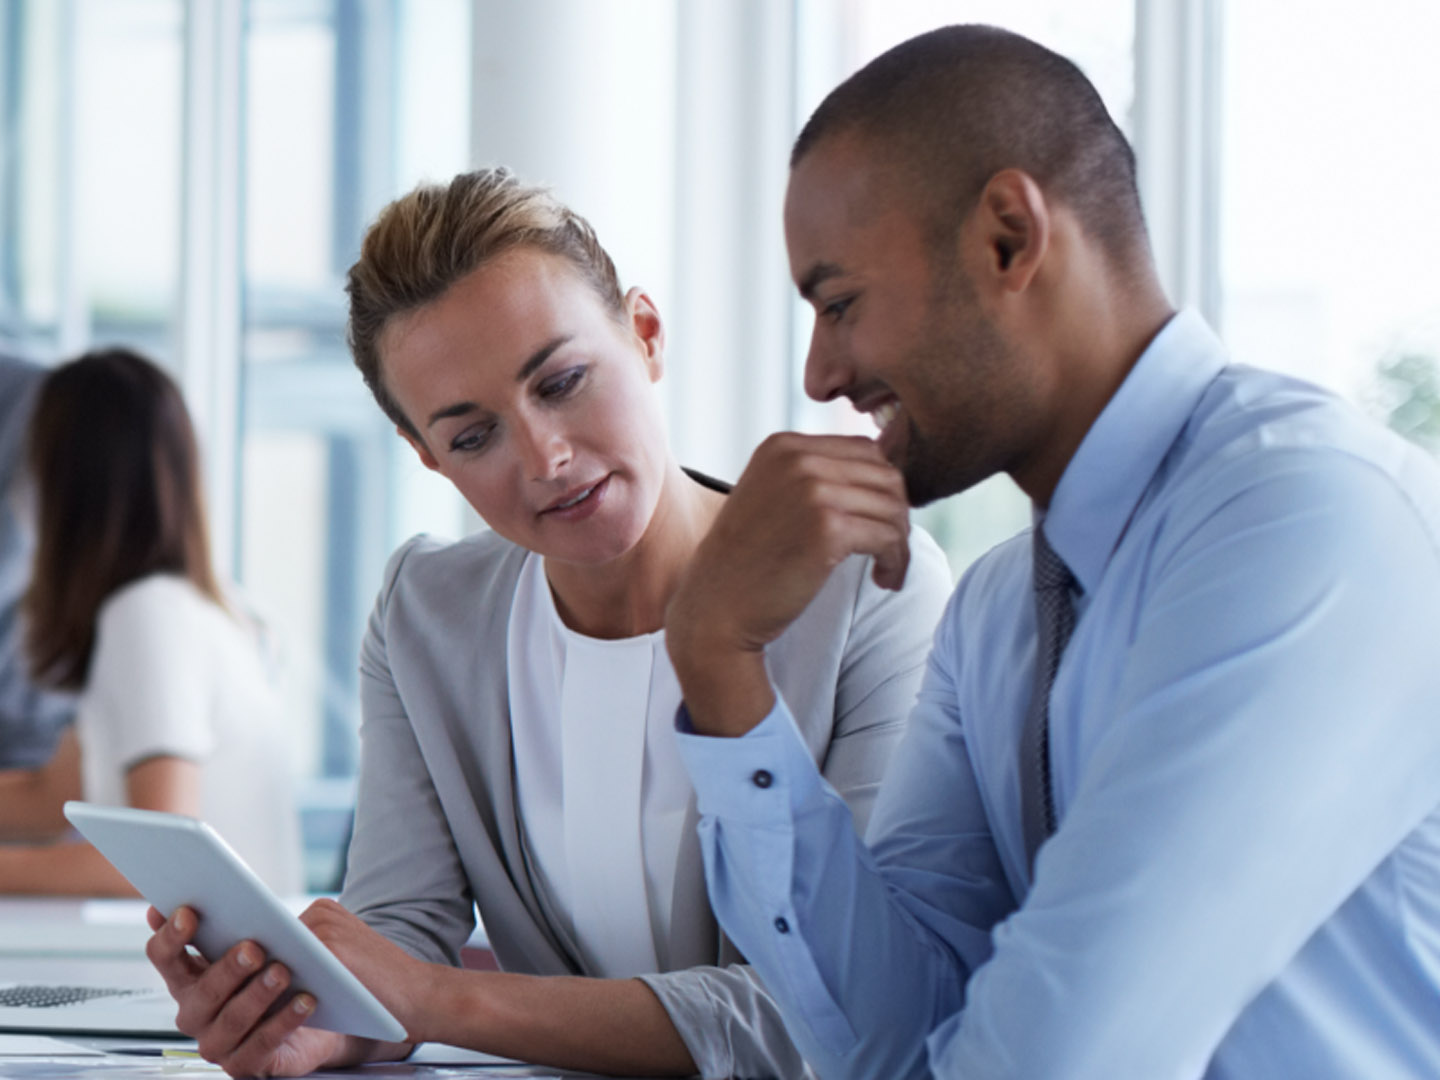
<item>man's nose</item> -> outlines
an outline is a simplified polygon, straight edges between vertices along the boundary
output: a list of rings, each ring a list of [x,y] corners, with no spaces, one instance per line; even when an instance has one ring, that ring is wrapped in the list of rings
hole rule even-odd
[[[841,395],[853,381],[853,374],[848,363],[844,362],[834,347],[822,341],[821,327],[818,320],[811,337],[804,370],[804,389],[808,396],[817,401],[827,402]]]

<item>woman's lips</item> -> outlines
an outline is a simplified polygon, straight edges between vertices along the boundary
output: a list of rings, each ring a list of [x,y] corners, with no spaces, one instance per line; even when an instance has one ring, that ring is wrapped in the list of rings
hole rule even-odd
[[[600,507],[608,488],[610,476],[607,475],[592,485],[582,488],[542,511],[540,516],[569,521],[578,520],[588,516]]]

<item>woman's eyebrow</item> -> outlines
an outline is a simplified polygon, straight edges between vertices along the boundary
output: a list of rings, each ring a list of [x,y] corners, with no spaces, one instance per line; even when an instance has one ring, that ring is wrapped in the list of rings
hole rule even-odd
[[[479,408],[474,402],[462,401],[441,408],[430,415],[427,422],[427,430],[440,420],[446,419],[466,414]]]
[[[573,334],[564,334],[556,337],[542,346],[528,358],[518,371],[516,381],[523,381],[542,365],[555,351],[573,339]]]
[[[554,352],[573,339],[574,335],[567,334],[556,337],[543,345],[528,357],[517,373],[516,382],[522,382],[541,366]],[[445,406],[431,414],[427,421],[427,429],[439,421],[466,414],[479,408],[474,402],[462,401]]]

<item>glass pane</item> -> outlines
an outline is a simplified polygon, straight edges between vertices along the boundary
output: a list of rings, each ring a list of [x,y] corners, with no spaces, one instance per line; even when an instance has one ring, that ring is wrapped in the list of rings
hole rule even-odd
[[[1129,134],[1133,92],[1134,0],[857,0],[843,5],[815,0],[801,0],[801,46],[797,129],[834,85],[883,51],[917,34],[958,21],[987,23],[1021,33],[1072,59],[1095,84],[1115,121]],[[914,517],[945,548],[953,573],[960,574],[975,558],[1030,523],[1030,502],[1003,474],[918,512]],[[820,405],[805,397],[800,380],[814,317],[809,306],[797,303],[795,352],[794,425],[799,430],[874,435],[874,425],[843,400]]]
[[[250,10],[246,42],[245,163],[245,267],[248,293],[254,303],[257,291],[283,295],[334,286],[332,250],[336,101],[336,39],[327,4],[255,3]]]
[[[1440,133],[1435,103],[1440,100],[1440,69],[1433,57],[1440,36],[1440,6],[1429,0],[1374,0],[1359,19],[1353,5],[1317,6],[1293,0],[1272,0],[1264,5],[1228,5],[1225,15],[1222,162],[1221,285],[1223,333],[1238,360],[1287,371],[1348,396],[1424,444],[1440,451],[1440,268],[1433,254],[1440,249]]]
[[[167,356],[174,350],[169,335],[176,299],[181,193],[181,170],[183,10],[178,0],[87,0],[76,7],[80,18],[76,60],[77,138],[74,166],[79,204],[77,250],[94,338],[109,341],[123,339],[140,345],[153,355]]]
[[[42,342],[54,343],[60,316],[60,231],[62,200],[58,178],[68,175],[62,170],[62,73],[65,55],[57,6],[38,6],[24,0],[0,0],[0,137],[7,152],[0,156],[0,334],[19,352],[25,342],[43,353]]]
[[[357,253],[364,228],[384,202],[424,177],[445,177],[463,168],[468,155],[469,5],[461,0],[250,0],[245,28],[244,363],[241,577],[247,592],[276,623],[288,645],[288,711],[295,724],[297,760],[308,777],[306,826],[313,884],[322,884],[335,868],[335,846],[345,838],[336,813],[348,805],[358,726],[357,664],[361,636],[390,551],[404,538],[422,529],[457,536],[465,524],[458,495],[422,469],[373,403],[351,361],[345,341],[344,274]]]
[[[17,151],[4,156],[0,179],[0,322],[9,335],[38,351],[76,350],[97,341],[132,344],[164,360],[171,359],[176,306],[181,196],[183,9],[180,0],[78,0],[72,5],[11,1],[0,5],[0,101],[5,141]]]

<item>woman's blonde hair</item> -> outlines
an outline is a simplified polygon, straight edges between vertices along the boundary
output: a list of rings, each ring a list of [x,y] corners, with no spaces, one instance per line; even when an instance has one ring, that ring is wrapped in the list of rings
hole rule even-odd
[[[390,320],[439,299],[451,286],[487,262],[513,249],[528,247],[567,259],[618,319],[624,311],[624,297],[613,262],[599,242],[591,225],[543,188],[526,185],[503,167],[459,174],[447,185],[423,184],[384,208],[365,236],[358,261],[348,271],[349,319],[348,338],[355,362],[380,407],[392,421],[418,439],[419,433],[385,386],[379,341]]]

